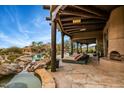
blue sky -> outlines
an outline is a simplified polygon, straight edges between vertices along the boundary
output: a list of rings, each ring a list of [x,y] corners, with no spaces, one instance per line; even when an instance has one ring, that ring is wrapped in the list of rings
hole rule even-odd
[[[44,43],[51,42],[51,32],[49,22],[44,19],[46,18],[44,17],[49,16],[49,11],[42,8],[42,6],[0,6],[0,48],[5,48],[13,46],[23,47],[31,44],[32,41],[43,41]],[[57,42],[60,42],[61,38],[60,37],[60,32],[57,32]],[[64,38],[67,39],[67,38],[68,37]]]

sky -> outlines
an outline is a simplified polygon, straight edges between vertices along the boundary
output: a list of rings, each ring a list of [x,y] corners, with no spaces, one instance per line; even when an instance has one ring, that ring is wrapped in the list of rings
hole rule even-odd
[[[48,10],[44,10],[42,7],[42,6],[35,5],[31,6],[27,5],[29,6],[20,5],[22,6],[0,6],[0,48],[6,48],[14,46],[21,47],[27,46],[31,44],[33,40],[34,41],[38,42],[41,41],[45,43],[47,43],[51,42],[51,28],[48,21],[47,22],[45,18],[50,15]],[[61,40],[60,35],[62,34],[59,32],[57,32],[57,42],[58,44]],[[68,37],[65,37],[65,39],[68,39]]]

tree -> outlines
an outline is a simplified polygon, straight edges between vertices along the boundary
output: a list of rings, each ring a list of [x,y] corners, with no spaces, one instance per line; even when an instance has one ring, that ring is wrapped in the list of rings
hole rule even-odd
[[[37,44],[34,40],[32,43],[32,46],[36,46]]]
[[[69,40],[66,40],[64,45],[66,46],[64,46],[67,52],[69,53],[70,49],[70,44]]]
[[[43,42],[41,41],[36,44],[39,46],[43,45]]]
[[[60,55],[61,51],[61,44],[60,43],[56,45],[57,53],[55,54]]]

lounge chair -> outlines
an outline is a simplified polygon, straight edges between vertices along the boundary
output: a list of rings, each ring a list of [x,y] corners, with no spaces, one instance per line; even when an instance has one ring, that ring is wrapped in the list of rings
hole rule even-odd
[[[62,59],[62,62],[69,63],[82,64],[87,64],[89,59],[89,55],[79,55],[77,56],[73,59]]]

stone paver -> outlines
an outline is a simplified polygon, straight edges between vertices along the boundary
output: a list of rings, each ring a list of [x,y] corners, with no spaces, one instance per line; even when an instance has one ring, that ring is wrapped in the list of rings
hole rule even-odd
[[[57,85],[58,88],[88,88],[86,87],[91,88],[97,88],[101,87],[99,88],[112,87],[124,87],[124,73],[120,72],[106,72],[91,64],[86,65],[80,64],[63,63],[61,61],[60,67],[57,72],[52,73],[55,78]]]

